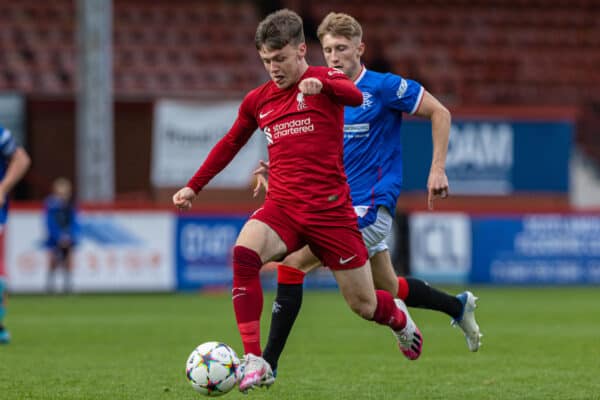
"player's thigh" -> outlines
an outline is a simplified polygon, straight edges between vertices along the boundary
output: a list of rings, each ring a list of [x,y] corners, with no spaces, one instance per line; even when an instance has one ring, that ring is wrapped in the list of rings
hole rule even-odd
[[[313,225],[305,226],[302,233],[310,248],[313,253],[327,267],[333,270],[353,269],[361,267],[368,261],[368,254],[363,241],[362,236],[357,226],[355,217],[353,215],[344,225]]]
[[[355,210],[358,216],[358,223],[366,247],[370,257],[377,253],[387,250],[388,248],[386,241],[391,232],[393,222],[393,218],[386,207],[381,206],[376,209],[360,206],[356,206]]]
[[[375,291],[369,261],[363,266],[358,268],[339,270],[332,270],[340,290],[345,300],[354,311],[362,315],[374,312],[376,305]]]
[[[370,259],[372,272],[375,288],[388,291],[392,296],[396,297],[398,290],[398,280],[391,259],[388,249],[377,253],[371,256]]]
[[[282,264],[298,269],[306,273],[322,265],[321,261],[314,255],[309,246],[305,246],[299,250],[289,254],[282,262]]]
[[[249,219],[243,227],[236,241],[236,246],[242,246],[255,251],[260,257],[263,263],[277,259],[279,259],[288,251],[285,243],[271,227],[265,223],[256,219]]]

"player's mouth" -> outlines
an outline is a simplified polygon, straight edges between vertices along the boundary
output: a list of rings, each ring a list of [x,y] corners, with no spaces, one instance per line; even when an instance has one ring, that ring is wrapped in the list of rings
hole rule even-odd
[[[281,75],[275,75],[274,74],[273,79],[276,84],[281,84],[285,79],[285,77]]]

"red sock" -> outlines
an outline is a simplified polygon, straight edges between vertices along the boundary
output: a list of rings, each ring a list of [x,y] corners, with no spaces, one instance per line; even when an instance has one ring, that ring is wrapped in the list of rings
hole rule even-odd
[[[406,316],[396,305],[391,294],[389,292],[382,290],[376,290],[377,304],[373,319],[376,323],[389,326],[392,330],[397,331],[403,329],[406,325]]]
[[[259,271],[262,266],[261,260],[257,253],[254,251],[242,246],[235,246],[233,250],[233,282],[232,299],[238,327],[244,347],[245,354],[251,353],[260,356],[262,353],[260,343],[260,319],[263,306],[263,294],[259,276]]]
[[[302,271],[295,268],[290,267],[283,264],[278,264],[278,283],[285,284],[302,284],[304,280],[306,274]]]
[[[407,280],[403,277],[398,277],[398,290],[397,297],[400,299],[404,301],[407,299],[409,292],[409,286]]]

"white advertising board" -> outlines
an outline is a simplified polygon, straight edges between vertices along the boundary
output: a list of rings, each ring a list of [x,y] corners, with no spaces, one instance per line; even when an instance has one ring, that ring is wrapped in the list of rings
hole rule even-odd
[[[409,225],[410,237],[410,262],[411,274],[431,282],[460,284],[467,282],[471,266],[471,227],[469,215],[459,213],[426,213],[418,212],[410,215]]]
[[[80,243],[75,250],[72,275],[73,291],[78,292],[149,291],[170,291],[175,289],[175,277],[173,247],[174,225],[174,216],[168,212],[132,211],[90,211],[80,213],[81,236]],[[45,235],[44,215],[42,211],[31,211],[13,210],[10,215],[5,238],[5,262],[9,289],[14,292],[41,292],[46,290],[48,275],[48,250],[44,247]]]
[[[155,107],[151,177],[154,187],[173,187],[185,185],[206,158],[213,147],[229,130],[237,117],[240,101],[219,102],[210,104],[168,100],[160,100]],[[256,167],[260,159],[266,159],[266,141],[263,135],[255,132],[250,139],[228,166],[211,181],[208,187],[234,188],[244,188],[249,186],[253,178],[252,172]]]

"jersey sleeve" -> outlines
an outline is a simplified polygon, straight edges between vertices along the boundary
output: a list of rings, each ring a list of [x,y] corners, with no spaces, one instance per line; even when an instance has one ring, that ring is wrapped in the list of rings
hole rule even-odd
[[[347,78],[343,72],[336,69],[330,68],[322,77],[323,88],[322,92],[340,103],[347,106],[359,106],[363,103],[362,93],[351,80]]]
[[[187,186],[197,193],[215,176],[227,166],[239,151],[247,142],[258,126],[254,114],[254,102],[249,94],[244,100],[239,108],[238,115],[230,130],[225,135],[212,149],[204,162],[194,175],[188,182]]]
[[[8,159],[13,155],[16,150],[17,146],[13,136],[9,130],[4,128],[0,126],[0,152],[4,158]]]
[[[418,82],[409,79],[405,79],[400,76],[393,74],[386,74],[384,78],[381,82],[380,93],[381,91],[383,102],[390,108],[399,111],[414,114],[417,110],[422,100],[424,93],[424,89]]]

